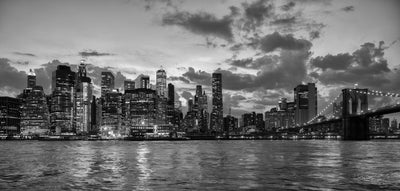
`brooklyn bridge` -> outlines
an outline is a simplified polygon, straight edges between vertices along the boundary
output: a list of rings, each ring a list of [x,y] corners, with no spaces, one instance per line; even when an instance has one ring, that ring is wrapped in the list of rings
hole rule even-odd
[[[400,103],[396,100],[392,100],[400,97],[400,95],[395,93],[385,92],[363,88],[353,87],[355,88],[346,88],[341,91],[338,96],[333,99],[320,113],[306,123],[297,125],[283,130],[282,133],[314,134],[315,132],[330,133],[335,133],[341,136],[342,140],[368,140],[372,134],[369,129],[370,125],[370,118],[400,112]],[[391,103],[377,108],[369,108],[368,100],[377,97],[387,97],[392,98]],[[337,106],[336,110],[332,107]]]

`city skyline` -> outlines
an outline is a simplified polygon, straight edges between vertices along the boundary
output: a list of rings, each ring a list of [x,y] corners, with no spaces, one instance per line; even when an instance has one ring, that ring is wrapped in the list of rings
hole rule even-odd
[[[80,59],[86,58],[88,64],[88,76],[93,77],[94,95],[100,95],[100,72],[105,71],[112,71],[116,79],[116,88],[122,88],[124,79],[135,79],[139,74],[149,75],[152,84],[156,84],[155,71],[163,67],[167,74],[167,83],[174,84],[178,98],[186,108],[188,98],[194,98],[196,85],[201,85],[211,99],[211,74],[216,71],[223,74],[224,114],[231,108],[235,117],[250,111],[264,112],[277,105],[279,98],[284,97],[293,102],[293,88],[301,83],[314,82],[318,89],[318,112],[325,106],[337,90],[358,83],[360,87],[382,89],[392,89],[399,86],[398,54],[400,50],[399,41],[399,26],[396,20],[399,16],[397,1],[387,1],[383,3],[376,1],[236,1],[210,1],[204,5],[191,1],[117,1],[113,2],[97,1],[95,5],[88,1],[55,2],[51,1],[0,1],[0,39],[4,45],[0,48],[1,60],[1,78],[0,91],[1,95],[18,95],[25,86],[26,76],[30,68],[36,72],[38,82],[49,95],[51,74],[59,64],[68,63],[77,71]],[[257,6],[262,12],[258,15]],[[383,99],[376,102],[388,101]]]

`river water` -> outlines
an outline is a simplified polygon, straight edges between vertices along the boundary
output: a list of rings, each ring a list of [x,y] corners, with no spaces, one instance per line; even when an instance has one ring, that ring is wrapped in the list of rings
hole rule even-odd
[[[145,142],[115,141],[75,141],[53,142],[29,141],[0,141],[0,190],[177,190],[181,189],[192,190],[236,190],[240,189],[267,190],[400,190],[400,141],[366,141],[354,142],[317,140],[281,141],[257,140],[253,141],[167,141]]]

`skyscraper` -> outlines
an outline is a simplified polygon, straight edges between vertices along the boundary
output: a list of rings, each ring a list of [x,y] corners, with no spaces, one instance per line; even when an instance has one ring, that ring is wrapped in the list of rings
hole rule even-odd
[[[212,76],[212,103],[213,107],[211,115],[210,123],[210,127],[211,131],[214,131],[218,133],[222,132],[223,118],[223,105],[222,84],[222,74],[220,73],[213,73]]]
[[[125,80],[124,83],[124,91],[126,92],[128,90],[134,90],[135,88],[135,81],[129,80]]]
[[[307,85],[301,84],[294,88],[294,92],[295,112],[295,123],[299,125],[306,123],[311,119],[317,115],[317,88],[315,87],[315,83],[308,83]]]
[[[135,80],[135,87],[136,89],[141,88],[150,89],[150,77],[146,75],[141,74],[141,75],[138,76]]]
[[[65,65],[58,65],[57,70],[53,72],[52,77],[52,91],[50,111],[51,117],[51,128],[52,132],[57,134],[62,133],[73,133],[73,110],[74,96],[75,72],[71,71],[70,67]]]
[[[91,122],[92,108],[91,110],[92,104],[91,105],[92,99],[92,89],[91,79],[87,76],[85,63],[84,65],[83,60],[79,66],[79,70],[77,74],[75,86],[75,99],[74,110],[75,108],[74,117],[75,127],[76,133],[80,134],[83,133],[83,134],[87,133],[92,130],[91,129]]]
[[[194,105],[194,109],[193,109],[196,113],[196,118],[198,125],[200,129],[199,129],[201,133],[204,133],[208,132],[208,121],[209,117],[207,100],[207,96],[204,91],[203,93],[202,87],[201,85],[197,85],[196,88],[195,101]]]
[[[27,81],[27,87],[30,88],[34,88],[32,87],[36,86],[36,75],[32,70],[31,68],[28,74]]]
[[[158,95],[162,97],[166,97],[167,96],[167,92],[166,79],[167,78],[165,70],[161,69],[159,69],[156,73],[156,89],[157,95]]]
[[[175,92],[174,85],[170,83],[168,85],[168,93],[167,110],[167,122],[168,124],[179,125],[176,123],[175,116],[176,115],[175,108]]]
[[[115,84],[114,84],[115,79],[113,74],[110,72],[102,72],[101,75],[102,76],[101,81],[101,98],[102,96],[103,100],[107,93],[111,92],[114,88]]]

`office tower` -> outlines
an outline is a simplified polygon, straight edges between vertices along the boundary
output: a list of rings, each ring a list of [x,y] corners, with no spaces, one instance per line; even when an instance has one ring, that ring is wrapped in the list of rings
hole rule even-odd
[[[125,93],[124,97],[125,111],[124,115],[125,119],[124,121],[125,125],[131,126],[146,125],[156,125],[157,109],[157,95],[155,90],[140,88],[138,89],[131,90]]]
[[[390,120],[389,118],[383,118],[381,122],[382,123],[381,127],[383,132],[387,134],[389,132]]]
[[[101,126],[101,103],[100,99],[96,98],[96,96],[92,95],[91,108],[91,127],[89,133],[90,134],[94,135],[99,133],[100,131],[99,127]]]
[[[188,101],[188,112],[194,111],[193,110],[194,106],[193,108],[194,104],[193,100],[191,97]]]
[[[46,96],[43,90],[42,86],[33,86],[35,87],[25,89],[23,94],[19,96],[21,99],[21,134],[26,135],[41,135],[49,133],[50,119],[48,107]]]
[[[255,112],[251,112],[253,113],[246,113],[242,115],[243,123],[243,125],[244,127],[251,126],[255,125]]]
[[[228,115],[223,118],[223,130],[225,133],[227,137],[233,132],[237,132],[238,123],[238,119],[230,115]]]
[[[102,76],[101,81],[101,98],[102,96],[103,100],[107,93],[111,92],[115,87],[115,80],[114,75],[110,72],[102,72],[101,75]]]
[[[296,105],[295,112],[295,123],[299,125],[302,125],[306,123],[311,119],[317,115],[317,88],[315,87],[315,83],[308,83],[307,85],[301,84],[294,88],[294,101]]]
[[[138,89],[138,88],[151,89],[150,84],[150,77],[146,75],[141,74],[141,75],[138,76],[135,80],[135,88]]]
[[[170,124],[174,124],[175,104],[175,92],[174,85],[170,83],[168,85],[168,92],[167,109],[167,123]]]
[[[105,95],[104,99],[104,103],[102,106],[102,122],[101,120],[102,125],[100,126],[104,126],[108,127],[113,130],[119,130],[121,126],[122,120],[122,94],[116,89],[115,89]]]
[[[398,124],[397,119],[392,119],[390,128],[393,132],[394,131],[398,129]]]
[[[28,74],[27,81],[27,86],[28,88],[32,88],[36,86],[36,75],[32,70],[31,68]]]
[[[262,113],[257,113],[255,119],[255,124],[256,128],[259,132],[263,132],[265,129],[264,117]]]
[[[135,89],[135,81],[129,80],[125,80],[124,83],[124,91],[133,90]]]
[[[210,120],[210,130],[215,132],[218,133],[222,132],[223,114],[223,105],[222,84],[222,74],[220,73],[213,73],[212,76],[212,104],[213,106],[211,115]]]
[[[287,98],[280,98],[279,103],[278,101],[279,110],[286,110],[287,108]]]
[[[91,79],[87,76],[86,67],[82,60],[80,66],[79,64],[79,69],[77,74],[75,86],[75,102],[74,107],[75,111],[74,114],[75,130],[77,134],[87,134],[91,129],[91,122],[92,108],[91,110],[92,104],[92,86]]]
[[[165,70],[161,69],[156,72],[156,91],[158,96],[165,97],[167,96],[167,89],[166,78],[167,78]]]
[[[281,110],[277,108],[271,108],[270,111],[265,112],[264,131],[274,131],[278,129],[284,129],[292,127],[295,125],[295,103],[293,102],[286,102],[286,106],[284,110]]]
[[[203,93],[202,87],[201,85],[197,85],[196,88],[195,101],[194,105],[194,109],[193,109],[196,113],[196,117],[199,128],[201,133],[207,133],[208,131],[208,120],[209,116],[208,111],[207,96],[204,91]]]
[[[18,98],[6,97],[0,97],[0,134],[5,135],[14,135],[19,133],[20,129],[20,101]]]
[[[51,119],[51,131],[56,134],[65,133],[74,133],[73,124],[73,116],[74,94],[74,89],[75,79],[76,75],[75,72],[71,71],[70,67],[65,65],[58,65],[57,70],[52,73],[52,91],[50,111]]]

